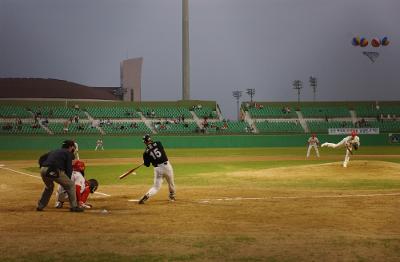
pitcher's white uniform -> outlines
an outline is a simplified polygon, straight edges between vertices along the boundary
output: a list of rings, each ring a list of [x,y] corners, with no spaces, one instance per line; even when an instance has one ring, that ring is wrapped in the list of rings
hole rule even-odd
[[[315,135],[312,135],[308,140],[308,148],[306,157],[308,158],[310,154],[311,148],[314,148],[316,153],[317,157],[320,157],[319,153],[318,146],[320,143],[318,139]]]
[[[323,147],[328,146],[326,147],[335,148],[345,146],[346,148],[346,153],[345,158],[343,163],[343,167],[347,167],[347,165],[350,159],[350,155],[352,151],[353,145],[360,146],[360,140],[358,136],[353,131],[351,135],[346,137],[336,144],[332,143],[325,143],[321,145]]]

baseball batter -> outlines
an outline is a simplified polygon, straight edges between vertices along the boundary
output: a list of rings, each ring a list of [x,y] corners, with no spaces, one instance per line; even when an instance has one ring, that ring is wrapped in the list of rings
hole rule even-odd
[[[313,149],[314,147],[317,157],[320,157],[318,147],[320,143],[317,137],[316,138],[316,134],[312,134],[312,136],[308,139],[307,144],[308,144],[308,148],[306,157],[309,158],[310,152],[312,147]]]
[[[86,181],[84,177],[85,164],[82,161],[78,160],[73,162],[73,170],[71,178],[75,185],[76,190],[76,198],[79,208],[91,208],[93,205],[86,203],[89,196],[89,193],[93,193],[97,190],[98,184],[97,180],[93,179]],[[56,193],[56,201],[55,208],[62,208],[64,202],[68,201],[68,195],[65,189],[60,185]]]
[[[353,154],[353,147],[356,151],[360,145],[360,140],[358,136],[357,135],[356,131],[352,130],[351,135],[346,137],[336,144],[332,143],[324,143],[320,146],[322,147],[326,147],[335,148],[343,146],[345,146],[346,150],[346,153],[345,158],[343,163],[343,167],[347,167],[348,163],[350,159],[350,155]]]
[[[175,201],[175,189],[173,169],[169,161],[161,142],[157,141],[153,142],[150,136],[147,134],[143,137],[143,141],[146,146],[145,152],[143,154],[144,166],[149,167],[151,163],[154,167],[154,184],[146,194],[140,199],[139,204],[144,204],[147,200],[158,192],[161,187],[164,177],[167,182],[169,187],[169,197],[170,201]]]

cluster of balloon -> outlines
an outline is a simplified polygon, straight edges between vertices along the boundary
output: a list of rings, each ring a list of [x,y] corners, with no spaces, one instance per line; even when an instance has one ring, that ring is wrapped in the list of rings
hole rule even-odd
[[[382,38],[375,37],[371,39],[371,46],[376,47],[385,46],[389,45],[390,41],[389,40],[386,36]],[[357,36],[358,37],[353,37],[352,41],[352,45],[355,46],[365,47],[368,46],[369,43],[367,39],[363,37],[361,37],[361,38]]]
[[[375,37],[371,39],[371,46],[375,48],[377,48],[381,46],[385,46],[389,45],[390,41],[389,40],[386,36],[382,38]],[[357,36],[352,38],[352,45],[354,46],[367,47],[369,43],[367,39],[363,37],[361,37],[361,38]],[[375,51],[363,51],[362,53],[368,57],[371,61],[373,63],[375,62],[379,55],[379,53]]]

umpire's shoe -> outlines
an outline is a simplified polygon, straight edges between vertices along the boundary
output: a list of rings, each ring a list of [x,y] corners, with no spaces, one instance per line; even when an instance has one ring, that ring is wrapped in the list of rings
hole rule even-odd
[[[147,199],[148,201],[149,197],[147,194],[145,195],[139,200],[138,204],[144,204]]]
[[[73,207],[69,209],[71,210],[69,211],[74,212],[84,212],[84,209],[79,207]]]

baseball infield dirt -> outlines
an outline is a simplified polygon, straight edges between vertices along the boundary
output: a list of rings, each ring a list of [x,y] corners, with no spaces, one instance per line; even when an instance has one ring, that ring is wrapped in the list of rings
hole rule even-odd
[[[54,198],[44,212],[34,211],[43,186],[40,179],[13,172],[4,168],[0,169],[0,261],[48,261],[52,260],[85,261],[165,261],[169,260],[198,261],[360,261],[398,261],[400,257],[400,191],[395,188],[379,189],[367,186],[362,190],[338,187],[333,190],[319,181],[327,177],[336,177],[336,181],[349,183],[356,179],[369,180],[378,177],[389,182],[400,180],[400,165],[390,162],[361,160],[351,162],[351,168],[343,169],[339,162],[324,164],[229,173],[230,176],[243,177],[243,184],[226,187],[222,186],[179,186],[179,173],[176,179],[178,193],[176,202],[168,202],[165,185],[153,199],[144,205],[138,205],[135,201],[150,185],[123,186],[119,185],[102,186],[100,191],[111,196],[96,194],[91,200],[94,208],[81,214],[68,212],[67,208],[60,210],[53,208]],[[32,166],[33,161],[7,161],[6,166],[22,172],[24,166]],[[315,187],[292,186],[305,177],[315,180]],[[263,186],[261,182],[266,180],[280,182],[272,187]],[[101,160],[89,160],[90,164],[101,164]]]

